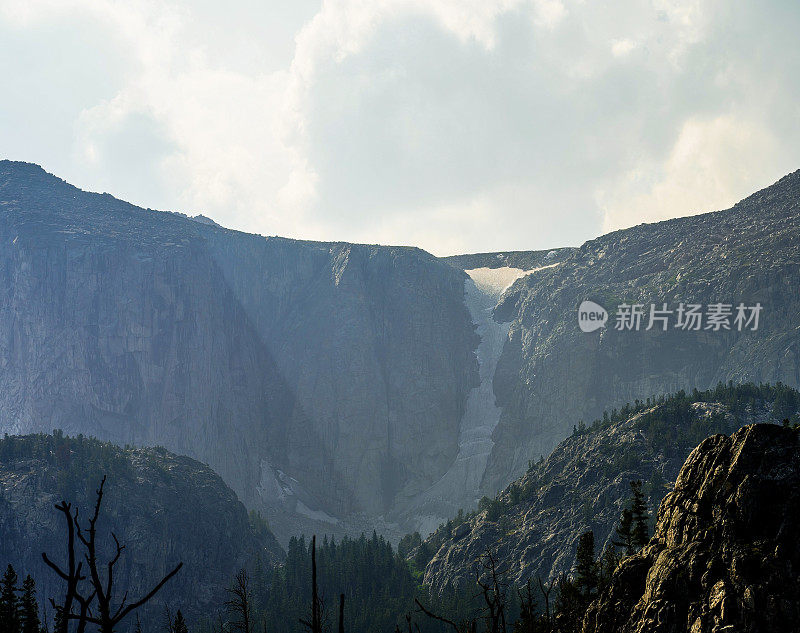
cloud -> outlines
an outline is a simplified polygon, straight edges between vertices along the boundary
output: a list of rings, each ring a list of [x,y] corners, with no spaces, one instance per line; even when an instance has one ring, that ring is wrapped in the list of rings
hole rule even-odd
[[[257,232],[307,238],[416,244],[437,253],[546,247],[578,243],[608,229],[725,206],[792,169],[800,162],[800,66],[794,38],[800,23],[800,9],[792,2],[756,7],[713,0],[627,0],[603,5],[572,0],[305,0],[273,6],[252,0],[228,7],[207,1],[75,0],[61,2],[0,0],[0,69],[10,90],[0,106],[0,144],[10,157],[34,160],[85,188],[105,190],[146,206],[205,213],[226,226]]]
[[[641,223],[645,219],[650,222],[675,217],[675,210],[680,208],[682,216],[727,208],[751,193],[771,183],[785,161],[780,141],[761,123],[726,115],[707,120],[691,119],[685,122],[667,160],[661,165],[643,165],[623,174],[614,185],[610,193],[598,191],[597,202],[604,211],[603,231],[609,231]],[[754,155],[761,158],[757,161],[753,160]]]

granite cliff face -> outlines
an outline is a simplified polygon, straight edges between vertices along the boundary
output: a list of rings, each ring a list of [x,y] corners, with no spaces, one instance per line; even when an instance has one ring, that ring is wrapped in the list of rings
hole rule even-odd
[[[800,296],[795,290],[800,284],[800,170],[724,211],[634,227],[605,235],[568,253],[557,266],[543,268],[521,279],[509,290],[495,311],[495,319],[510,323],[509,336],[494,377],[494,390],[502,415],[493,436],[494,446],[483,485],[485,491],[497,490],[524,471],[529,460],[548,454],[578,420],[593,420],[606,408],[682,389],[706,389],[720,382],[779,382],[800,387]],[[680,302],[704,305],[721,303],[763,307],[758,331],[685,331],[674,327],[675,316],[665,333],[659,325],[645,332],[650,304],[675,310]],[[591,333],[581,332],[577,323],[577,309],[582,300],[594,300],[611,313],[607,327]],[[616,331],[613,313],[622,302],[646,304],[641,331]]]
[[[586,429],[578,431],[562,442],[548,458],[530,467],[524,476],[510,485],[486,508],[461,520],[455,519],[439,528],[423,545],[430,557],[424,573],[425,583],[439,591],[448,587],[471,586],[478,561],[488,547],[513,583],[522,584],[539,576],[552,579],[571,571],[580,534],[593,530],[598,552],[610,545],[623,508],[630,497],[629,481],[641,480],[652,513],[671,487],[688,455],[708,434],[730,433],[746,424],[770,420],[777,421],[796,414],[800,408],[800,393],[787,387],[744,386],[723,386],[708,392],[675,395],[659,403],[642,403],[632,411],[623,411]]]
[[[373,517],[397,510],[399,499],[412,497],[442,476],[458,451],[458,428],[468,392],[478,383],[474,327],[464,302],[464,273],[418,249],[301,242],[247,235],[177,215],[138,208],[108,196],[83,192],[29,164],[2,161],[0,169],[0,432],[19,433],[60,429],[92,435],[121,444],[160,445],[210,463],[250,506],[265,509],[283,538],[303,528],[337,531],[339,518],[355,515]]]
[[[731,436],[719,435],[706,439],[690,456],[679,474],[675,487],[660,506],[654,537],[643,551],[623,561],[614,574],[609,589],[595,601],[584,618],[584,633],[740,632],[795,631],[800,627],[800,541],[796,538],[800,523],[800,442],[797,429],[769,425],[746,426]]]
[[[60,428],[124,444],[160,445],[209,463],[250,507],[263,509],[282,540],[297,532],[357,533],[374,526],[389,535],[430,527],[485,494],[493,495],[566,436],[576,420],[596,417],[601,408],[679,389],[706,388],[722,380],[770,380],[800,386],[800,297],[800,171],[726,211],[618,231],[574,249],[469,255],[438,259],[418,249],[297,241],[228,231],[209,220],[138,208],[109,196],[85,193],[29,164],[1,161],[0,178],[0,432],[25,433]],[[621,302],[760,302],[764,309],[759,331],[579,332],[575,309],[587,297],[611,308]],[[513,286],[481,287],[473,277],[484,270],[509,272]]]
[[[35,578],[41,599],[63,595],[63,584],[40,558],[43,551],[60,564],[66,559],[66,535],[63,516],[54,509],[54,504],[66,499],[79,509],[84,524],[95,503],[94,492],[104,474],[108,476],[98,531],[104,558],[112,551],[111,532],[127,547],[114,573],[120,597],[128,589],[131,597],[144,595],[158,580],[181,560],[185,566],[165,587],[144,615],[153,622],[160,621],[164,604],[180,609],[191,619],[208,616],[224,602],[225,589],[240,566],[253,565],[258,557],[265,566],[280,561],[284,555],[273,535],[250,526],[246,509],[233,492],[213,470],[187,457],[176,456],[163,449],[123,449],[94,440],[36,435],[0,439],[0,564],[12,563],[19,573],[29,573]]]

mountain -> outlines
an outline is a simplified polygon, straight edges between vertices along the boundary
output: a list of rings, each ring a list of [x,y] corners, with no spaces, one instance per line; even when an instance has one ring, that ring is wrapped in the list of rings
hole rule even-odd
[[[623,561],[613,575],[610,586],[593,604],[584,618],[584,633],[644,633],[733,631],[744,633],[797,630],[800,625],[800,591],[797,580],[800,569],[800,543],[796,537],[800,524],[800,441],[797,429],[768,425],[746,426],[731,436],[718,435],[708,438],[693,451],[679,474],[675,487],[660,506],[654,537],[643,551]]]
[[[181,560],[184,567],[169,581],[143,614],[145,621],[160,621],[165,604],[194,620],[208,616],[225,602],[225,590],[240,567],[253,565],[259,558],[264,566],[280,562],[284,555],[274,536],[262,525],[251,525],[246,509],[233,492],[212,469],[190,458],[178,456],[160,448],[121,448],[97,440],[40,434],[0,439],[0,565],[12,564],[19,573],[33,575],[41,601],[64,595],[64,583],[42,562],[42,552],[61,565],[66,561],[66,529],[63,517],[53,506],[64,499],[75,506],[85,530],[95,502],[95,492],[103,476],[107,475],[98,529],[101,562],[113,554],[112,531],[126,548],[115,570],[117,604],[126,590],[131,599],[142,597]]]
[[[458,451],[458,427],[468,391],[477,383],[476,335],[463,298],[466,274],[418,249],[303,242],[243,234],[174,214],[142,209],[105,195],[82,192],[31,164],[2,161],[0,173],[0,430],[9,433],[62,430],[93,435],[119,444],[160,445],[211,464],[250,507],[262,508],[284,540],[301,529],[335,532],[342,516],[382,516],[441,477]]]
[[[413,554],[417,564],[425,564],[424,583],[436,590],[472,586],[478,559],[489,549],[514,583],[521,584],[538,576],[552,579],[572,570],[579,536],[592,529],[599,552],[611,544],[622,511],[630,496],[629,481],[640,480],[652,512],[675,481],[688,455],[707,435],[732,432],[746,424],[795,417],[800,409],[800,393],[785,386],[721,386],[706,392],[680,393],[656,402],[640,402],[612,413],[588,427],[578,428],[544,460],[530,465],[527,473],[492,500],[484,499],[480,511],[454,519],[438,529]]]
[[[526,470],[528,461],[549,453],[578,420],[593,420],[606,408],[680,390],[706,389],[720,382],[779,382],[800,387],[800,332],[797,328],[800,297],[794,290],[800,283],[800,171],[796,171],[727,210],[640,226],[607,234],[570,252],[558,265],[541,269],[517,281],[494,311],[495,320],[510,322],[509,334],[494,376],[494,393],[502,413],[492,438],[494,443],[482,488],[495,491]],[[660,324],[646,332],[647,319],[639,331],[616,330],[613,312],[620,304],[645,304],[645,320],[651,304],[675,311],[681,303],[707,305],[717,303],[763,307],[758,330],[706,330],[694,331],[675,328],[676,314],[665,332]],[[612,313],[606,328],[584,334],[577,326],[577,308],[585,299],[594,301]]]
[[[656,394],[711,387],[719,381],[771,381],[800,387],[797,326],[800,247],[800,171],[728,210],[615,232],[574,249],[465,255],[441,260],[417,248],[310,242],[245,234],[196,218],[139,208],[109,196],[83,192],[30,163],[0,162],[0,432],[27,433],[62,429],[122,444],[159,445],[210,464],[249,507],[262,511],[283,543],[297,533],[356,534],[374,527],[393,539],[409,529],[427,533],[462,508],[469,509],[525,472],[529,461],[549,453],[578,420],[598,417],[604,405],[617,406]],[[620,302],[662,303],[722,301],[764,306],[758,331],[616,331],[612,326],[587,334],[579,330],[575,312],[585,298],[612,310]]]

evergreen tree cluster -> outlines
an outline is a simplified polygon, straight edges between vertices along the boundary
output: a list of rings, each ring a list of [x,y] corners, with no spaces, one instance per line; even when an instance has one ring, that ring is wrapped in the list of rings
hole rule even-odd
[[[616,532],[616,539],[596,558],[594,532],[588,531],[580,536],[576,554],[576,562],[571,576],[562,576],[558,581],[554,618],[551,624],[558,633],[579,633],[583,618],[591,602],[606,589],[617,566],[622,559],[616,547],[622,548],[622,556],[632,555],[648,544],[650,539],[649,526],[650,517],[640,481],[630,481],[631,495],[627,506],[623,511]]]
[[[19,576],[9,563],[0,583],[0,633],[46,633],[46,627],[40,620],[39,606],[37,601],[35,581],[28,574],[19,586]]]
[[[619,409],[614,408],[588,426],[582,423],[573,428],[573,436],[597,431],[627,420],[634,415],[658,407],[643,416],[639,426],[657,443],[678,442],[682,445],[688,444],[695,445],[715,432],[729,432],[738,429],[741,424],[733,428],[718,428],[719,418],[709,425],[710,433],[705,426],[691,427],[696,421],[692,415],[690,404],[703,402],[724,404],[731,412],[735,420],[742,419],[748,415],[766,409],[772,421],[778,423],[786,419],[793,423],[800,423],[800,392],[793,388],[780,382],[773,385],[766,383],[757,384],[751,382],[739,384],[731,382],[720,383],[714,388],[701,391],[695,388],[690,392],[682,390],[670,395],[654,396],[626,404]],[[678,427],[673,436],[665,435],[667,426]],[[653,424],[660,421],[664,424]]]
[[[345,619],[347,633],[365,633],[373,631],[394,631],[397,624],[404,625],[406,613],[413,610],[415,597],[423,600],[446,613],[459,613],[469,609],[473,601],[471,594],[461,595],[455,592],[443,597],[431,596],[419,582],[407,561],[395,551],[390,543],[374,532],[369,539],[364,535],[357,539],[344,538],[337,542],[326,537],[317,545],[316,558],[319,591],[323,608],[323,624],[335,631],[339,594],[346,594]],[[300,620],[308,618],[311,599],[311,543],[302,537],[290,539],[285,563],[268,574],[261,564],[257,566],[252,575],[253,620],[257,625],[255,630],[278,631],[289,633],[306,631]],[[446,629],[442,624],[420,622],[422,633],[437,633]]]
[[[51,434],[34,434],[22,436],[10,436],[6,434],[0,441],[0,462],[10,463],[17,460],[28,459],[40,460],[58,468],[58,494],[63,498],[82,499],[89,498],[93,495],[95,483],[105,476],[112,480],[129,478],[131,474],[131,466],[122,449],[116,445],[109,442],[103,442],[80,434],[74,437],[65,436],[62,431],[57,429]]]

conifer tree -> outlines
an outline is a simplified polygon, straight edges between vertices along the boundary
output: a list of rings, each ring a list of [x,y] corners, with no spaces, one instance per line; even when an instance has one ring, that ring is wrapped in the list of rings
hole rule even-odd
[[[176,616],[172,628],[172,633],[188,633],[188,628],[185,620],[180,609],[176,612]]]
[[[580,535],[576,554],[575,575],[575,586],[587,604],[593,598],[597,591],[598,585],[598,566],[595,557],[595,552],[594,535],[592,531],[588,531]]]
[[[635,548],[639,549],[647,545],[650,539],[648,521],[649,523],[649,515],[647,509],[647,505],[642,490],[642,482],[638,480],[630,483],[632,494],[631,506],[632,524],[632,543]]]
[[[21,623],[20,627],[21,633],[40,633],[41,621],[40,623],[38,604],[36,598],[35,582],[31,576],[27,574],[22,586],[22,596],[20,602],[20,617]]]
[[[620,561],[619,557],[614,547],[608,546],[604,550],[598,562],[598,592],[601,593],[609,586],[613,573]]]
[[[612,542],[615,546],[623,548],[625,555],[630,555],[634,552],[633,535],[633,519],[631,509],[625,508],[622,513],[619,525],[616,529],[616,539]]]
[[[20,605],[18,595],[19,590],[17,586],[18,578],[13,566],[9,564],[0,584],[0,630],[4,633],[20,633]]]

